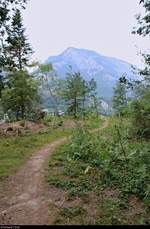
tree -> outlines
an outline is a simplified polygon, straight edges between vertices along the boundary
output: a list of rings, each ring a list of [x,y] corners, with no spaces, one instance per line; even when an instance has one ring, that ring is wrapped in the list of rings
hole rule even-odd
[[[7,57],[6,48],[8,44],[7,42],[8,34],[8,29],[10,28],[13,12],[17,9],[25,9],[25,6],[27,2],[27,0],[0,0],[0,100],[2,95],[2,90],[6,89],[5,88],[5,75],[6,65],[11,65],[8,63],[12,63],[11,59]]]
[[[25,5],[27,2],[27,0],[0,0],[0,68],[1,70],[5,66],[5,62],[7,58],[5,49],[6,41],[8,34],[8,29],[10,26],[12,18],[13,13],[15,9],[21,8],[25,9]]]
[[[23,70],[15,72],[9,76],[9,87],[7,84],[6,89],[2,91],[2,103],[4,110],[4,112],[8,113],[10,117],[11,118],[15,117],[18,121],[21,117],[21,119],[28,118],[36,105],[37,105],[39,101],[38,92],[38,88],[37,81],[33,80],[32,76],[28,74],[28,72]]]
[[[126,80],[124,76],[122,76],[117,83],[116,87],[114,89],[113,104],[113,108],[116,114],[120,116],[124,115],[123,114],[123,111],[124,109],[127,105],[126,90]]]
[[[139,4],[142,4],[145,10],[145,15],[141,16],[142,15],[138,15],[136,19],[137,19],[137,27],[134,27],[132,33],[134,34],[138,34],[140,36],[144,36],[142,37],[149,36],[150,32],[150,0],[140,0]],[[146,82],[149,88],[150,84],[150,54],[142,54],[145,61],[145,65],[146,65],[144,69],[142,70],[140,70],[140,74],[145,76],[145,84]]]
[[[62,93],[62,95],[65,100],[67,107],[67,109],[68,113],[73,115],[75,119],[76,117],[77,119],[77,114],[82,111],[85,104],[85,97],[87,90],[87,86],[85,82],[82,78],[79,71],[74,73],[67,73],[67,77],[66,78],[64,87]]]
[[[53,69],[53,67],[51,63],[47,64],[38,64],[38,75],[40,78],[44,87],[49,91],[50,97],[51,102],[52,100],[53,107],[55,111],[55,113],[58,117],[59,115],[59,111],[57,99],[57,92],[58,80],[56,75]]]
[[[9,67],[17,70],[21,70],[26,66],[28,66],[29,59],[32,53],[32,50],[29,43],[28,44],[27,39],[24,33],[25,33],[25,30],[23,26],[22,21],[21,13],[19,9],[16,9],[12,19],[11,27],[8,30],[7,44],[8,44],[5,49],[6,51],[7,59],[8,63],[7,63]]]
[[[94,79],[88,82],[82,78],[80,72],[75,72],[73,73],[72,71],[68,73],[67,74],[66,80],[64,80],[64,86],[62,90],[61,95],[65,100],[67,108],[68,113],[74,116],[74,118],[77,118],[79,114],[83,116],[84,117],[86,113],[88,107],[91,102],[92,99],[93,101],[93,97],[96,96],[96,83]]]
[[[149,53],[147,54],[142,54],[144,58],[145,62],[145,68],[142,70],[140,70],[140,74],[144,76],[144,80],[140,82],[139,81],[135,82],[133,89],[137,91],[139,96],[131,103],[131,114],[133,126],[133,132],[137,135],[135,136],[140,136],[148,138],[150,138],[150,55]],[[138,34],[140,36],[149,36],[150,32],[150,1],[148,0],[140,0],[139,4],[142,4],[145,9],[145,15],[143,16],[139,15],[137,18],[137,27],[134,27],[134,31],[133,32],[134,34]]]
[[[38,91],[38,87],[37,82],[33,79],[32,75],[28,73],[26,69],[29,65],[29,59],[32,52],[30,45],[27,41],[25,34],[25,29],[23,26],[21,12],[21,8],[25,9],[25,5],[28,0],[0,0],[0,32],[1,36],[0,51],[0,73],[1,71],[0,80],[0,89],[1,103],[3,107],[4,112],[7,112],[11,118],[21,119],[29,117],[38,101],[39,101]]]
[[[2,96],[2,91],[4,88],[3,76],[1,70],[0,73],[0,100]]]
[[[138,23],[137,27],[134,27],[134,29],[132,33],[135,34],[137,34],[141,36],[141,35],[144,36],[148,35],[150,32],[150,1],[148,0],[140,0],[139,4],[143,4],[143,6],[145,9],[145,15],[143,16],[139,15],[136,17],[137,21],[137,25]]]
[[[88,94],[89,92],[88,96],[91,101],[91,106],[92,112],[95,112],[98,116],[99,112],[99,109],[98,108],[100,107],[101,101],[100,103],[100,98],[97,97],[97,93],[96,88],[97,88],[96,81],[93,79],[91,79],[88,84]]]

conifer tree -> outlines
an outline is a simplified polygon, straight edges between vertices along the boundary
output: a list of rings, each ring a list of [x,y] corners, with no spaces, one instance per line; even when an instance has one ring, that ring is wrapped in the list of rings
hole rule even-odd
[[[85,115],[87,108],[93,99],[96,95],[96,83],[94,79],[88,82],[82,78],[80,72],[76,72],[72,73],[68,72],[67,75],[66,79],[64,83],[64,87],[61,94],[62,96],[65,100],[67,106],[67,110],[69,114],[71,114],[76,118],[80,115],[85,116]]]
[[[141,70],[140,69],[140,74],[144,76],[144,80],[142,81],[137,81],[139,90],[141,94],[138,98],[133,101],[131,105],[131,110],[132,120],[134,132],[137,136],[141,136],[143,137],[150,138],[150,87],[150,54],[148,53],[143,54],[143,55],[145,62],[145,68]],[[143,16],[139,15],[137,18],[137,27],[134,27],[134,29],[133,33],[143,37],[148,36],[150,35],[150,0],[140,0],[139,4],[142,4],[145,10],[145,14]],[[135,82],[135,88],[132,89],[137,89],[137,85]]]
[[[0,90],[1,102],[3,109],[5,113],[9,114],[10,118],[21,119],[28,118],[39,100],[38,91],[38,86],[32,75],[28,73],[26,67],[29,66],[29,60],[32,50],[29,44],[25,35],[25,29],[23,26],[22,18],[20,8],[20,6],[24,8],[24,4],[28,1],[24,0],[9,0],[3,1],[0,1],[0,10],[1,14],[0,21],[0,31],[3,36],[1,36],[1,40],[0,53],[1,51],[0,60],[0,68],[1,72],[0,79]]]
[[[38,95],[38,88],[37,81],[33,80],[32,76],[27,72],[27,71],[23,70],[22,71],[18,71],[13,73],[9,78],[9,85],[6,85],[5,90],[2,91],[2,104],[5,112],[9,114],[10,119],[14,119],[13,118],[17,120],[31,117],[31,114],[36,106],[38,106],[40,99]]]
[[[21,13],[19,9],[16,9],[12,19],[11,27],[9,28],[8,33],[7,43],[8,43],[6,50],[7,56],[9,60],[8,66],[9,64],[10,68],[12,68],[18,70],[22,70],[26,65],[27,67],[29,63],[29,59],[32,53],[32,50],[29,43],[28,44],[27,39],[25,35],[25,30],[23,26],[22,20]]]
[[[122,77],[121,77],[117,83],[115,88],[114,89],[113,104],[113,108],[115,112],[118,116],[122,116],[123,115],[123,111],[124,109],[127,105],[126,90],[126,80],[124,76]]]

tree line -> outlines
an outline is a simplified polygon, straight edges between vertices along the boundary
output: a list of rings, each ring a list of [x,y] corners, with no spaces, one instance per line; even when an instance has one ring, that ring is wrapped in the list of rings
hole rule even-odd
[[[139,74],[144,77],[143,78],[142,80],[138,80],[130,81],[125,78],[125,76],[122,76],[117,83],[116,87],[114,89],[113,105],[114,111],[117,116],[120,116],[130,118],[131,122],[132,122],[134,135],[139,137],[143,137],[150,138],[150,54],[148,53],[143,53],[142,55],[144,59],[145,64],[145,68],[139,70]],[[145,15],[143,16],[137,16],[137,26],[133,28],[133,34],[137,34],[144,37],[150,35],[150,1],[148,0],[141,0],[140,2],[143,6],[145,10]],[[127,94],[129,90],[133,92],[132,97],[128,97]]]

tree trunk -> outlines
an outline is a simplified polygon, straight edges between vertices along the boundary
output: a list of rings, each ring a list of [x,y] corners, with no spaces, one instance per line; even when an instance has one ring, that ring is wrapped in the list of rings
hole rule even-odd
[[[25,115],[25,107],[23,103],[21,105],[21,118],[24,119]]]

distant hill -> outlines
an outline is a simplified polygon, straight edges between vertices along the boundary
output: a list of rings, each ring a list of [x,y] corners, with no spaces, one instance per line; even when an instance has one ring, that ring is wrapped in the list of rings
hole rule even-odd
[[[96,79],[97,84],[97,88],[99,96],[103,97],[106,100],[111,100],[113,93],[113,88],[116,82],[122,74],[125,74],[127,79],[135,79],[137,76],[133,73],[133,69],[131,64],[119,59],[103,56],[99,54],[94,51],[83,49],[79,49],[71,47],[67,49],[64,52],[57,56],[50,56],[46,61],[46,63],[52,63],[55,70],[59,77],[64,78],[65,78],[66,74],[69,70],[69,65],[72,66],[73,70],[76,71],[80,71],[84,79],[89,80],[92,78]]]
[[[98,96],[101,97],[102,105],[104,113],[110,113],[112,110],[112,104],[113,88],[116,84],[116,81],[123,75],[125,75],[127,79],[137,79],[137,75],[133,69],[133,66],[136,70],[136,67],[131,64],[127,62],[116,58],[103,56],[94,51],[83,49],[79,49],[71,47],[62,52],[60,55],[54,56],[50,56],[44,63],[52,63],[55,71],[59,77],[63,79],[66,77],[66,73],[70,71],[69,66],[71,66],[73,71],[80,71],[81,75],[85,80],[89,80],[93,78],[97,81],[97,88]],[[50,106],[50,101],[43,90],[44,96],[44,107]],[[62,108],[65,106],[61,100],[60,107]]]

